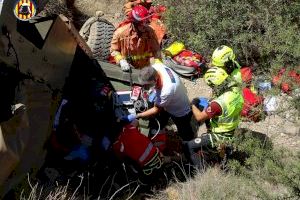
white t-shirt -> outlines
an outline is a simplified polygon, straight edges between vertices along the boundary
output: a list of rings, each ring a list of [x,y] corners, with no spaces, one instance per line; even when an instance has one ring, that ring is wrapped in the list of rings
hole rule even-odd
[[[161,63],[155,63],[155,64],[151,66],[157,71],[162,80],[162,87],[160,90],[156,88],[156,99],[155,104],[160,107],[164,108],[167,112],[176,117],[181,117],[189,113],[191,110],[186,88],[184,86],[178,76],[174,71],[163,64]]]

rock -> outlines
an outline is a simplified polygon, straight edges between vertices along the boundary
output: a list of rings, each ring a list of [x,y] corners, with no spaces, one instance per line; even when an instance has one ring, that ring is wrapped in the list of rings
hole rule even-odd
[[[114,18],[118,19],[119,18],[120,18],[122,14],[118,12],[114,14]]]
[[[97,13],[94,15],[98,18],[102,17],[103,15],[104,17],[104,12],[99,10],[95,12]]]
[[[287,123],[285,124],[283,129],[285,134],[292,136],[298,136],[296,135],[300,136],[300,126],[298,125],[296,125],[291,123]]]

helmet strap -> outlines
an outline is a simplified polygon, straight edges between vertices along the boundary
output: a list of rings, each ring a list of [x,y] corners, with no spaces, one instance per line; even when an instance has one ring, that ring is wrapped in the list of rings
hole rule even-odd
[[[215,97],[222,95],[220,94],[224,93],[225,89],[223,85],[224,84],[222,84],[218,86],[214,86],[213,88],[213,92],[214,96],[217,96]]]
[[[215,86],[213,88],[213,92],[214,92],[216,96],[218,96],[226,92],[232,90],[230,89],[237,86],[235,84],[231,85],[229,84],[232,82],[231,77],[227,77],[221,85]]]
[[[144,32],[142,31],[141,31],[139,27],[141,22],[133,22],[134,29],[135,29],[138,35],[138,36],[142,36],[140,35]]]
[[[234,61],[230,59],[224,63],[224,66],[225,70],[229,76],[234,70],[234,69],[238,68],[237,67]]]

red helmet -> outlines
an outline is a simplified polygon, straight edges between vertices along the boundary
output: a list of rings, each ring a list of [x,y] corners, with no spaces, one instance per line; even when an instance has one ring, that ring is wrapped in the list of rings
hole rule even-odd
[[[138,5],[136,6],[132,9],[131,14],[132,17],[135,22],[142,22],[148,20],[150,16],[149,13],[149,12],[145,7],[141,5]]]

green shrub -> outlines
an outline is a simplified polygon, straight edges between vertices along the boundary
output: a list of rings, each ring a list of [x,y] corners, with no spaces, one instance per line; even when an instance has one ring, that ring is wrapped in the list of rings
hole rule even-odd
[[[244,165],[241,164],[235,160],[230,161],[229,164],[230,171],[236,174],[241,176],[246,177],[254,183],[260,187],[256,188],[260,197],[265,199],[282,198],[295,198],[300,195],[300,152],[296,153],[293,153],[285,149],[273,149],[269,142],[264,141],[257,139],[251,135],[245,135],[247,136],[239,137],[235,143],[237,150],[247,153],[247,158]],[[272,188],[279,187],[286,192],[282,194],[278,193],[275,197],[270,191],[270,189],[266,189],[266,187]],[[265,186],[267,182],[268,186]]]
[[[274,67],[289,65],[293,67],[299,65],[300,57],[300,5],[299,1],[295,0],[288,1],[284,0],[271,1],[257,0],[245,0],[241,1],[237,0],[183,0],[173,1],[169,0],[164,2],[168,9],[165,20],[169,31],[174,38],[184,42],[189,48],[204,54],[208,59],[216,47],[224,44],[233,47],[239,58],[242,64],[252,65],[253,64],[264,71]]]

